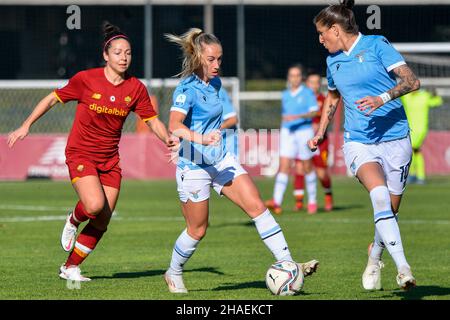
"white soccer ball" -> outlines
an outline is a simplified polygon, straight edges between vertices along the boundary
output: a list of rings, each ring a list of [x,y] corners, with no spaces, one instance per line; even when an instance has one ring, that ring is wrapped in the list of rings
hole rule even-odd
[[[291,261],[282,260],[284,261],[278,261],[271,265],[266,274],[266,285],[269,290],[275,295],[285,296],[298,294],[303,287],[304,283],[304,277],[302,272],[297,264]]]

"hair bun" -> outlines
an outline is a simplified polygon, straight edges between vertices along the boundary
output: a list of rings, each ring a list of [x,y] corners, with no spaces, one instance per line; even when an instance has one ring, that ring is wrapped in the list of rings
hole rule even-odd
[[[102,27],[104,38],[107,39],[113,35],[115,35],[121,33],[121,30],[116,26],[112,24],[108,21],[104,21]]]
[[[353,0],[342,0],[341,5],[345,7],[346,8],[351,10],[354,6],[355,5],[355,1]]]

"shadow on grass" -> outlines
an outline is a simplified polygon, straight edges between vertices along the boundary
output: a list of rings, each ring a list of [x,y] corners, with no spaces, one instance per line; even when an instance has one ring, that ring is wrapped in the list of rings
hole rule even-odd
[[[420,300],[423,298],[431,296],[447,296],[447,300],[450,296],[450,288],[446,287],[432,286],[418,286],[409,291],[404,291],[396,290],[392,292],[392,294],[399,297],[403,300]]]
[[[162,276],[167,271],[159,269],[160,270],[152,270],[133,272],[126,272],[116,273],[111,276],[94,276],[90,278],[92,279],[128,279],[145,277]],[[224,273],[212,267],[205,268],[201,268],[186,270],[184,270],[184,273],[195,272],[204,272],[211,273],[219,275],[224,275]]]
[[[209,225],[208,226],[212,228],[217,228],[230,227],[237,226],[250,227],[254,227],[254,224],[252,220],[247,221],[230,222],[220,223],[209,223]]]
[[[206,289],[190,290],[193,291],[226,291],[230,290],[251,289],[263,289],[268,290],[266,286],[265,281],[250,281],[252,282],[236,283],[226,283],[215,288],[211,289]],[[304,295],[302,296],[310,295],[310,293],[301,292],[300,296]]]

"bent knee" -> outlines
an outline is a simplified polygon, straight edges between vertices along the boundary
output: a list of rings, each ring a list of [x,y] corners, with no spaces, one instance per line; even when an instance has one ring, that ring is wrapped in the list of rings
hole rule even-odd
[[[254,201],[248,201],[248,203],[244,209],[248,215],[252,216],[257,216],[262,213],[267,209],[262,200],[260,199],[254,199]]]
[[[86,203],[83,203],[85,209],[87,213],[95,216],[99,214],[103,209],[105,205],[105,201],[103,200],[94,199],[86,201]]]
[[[197,227],[193,227],[187,228],[187,232],[189,236],[196,240],[200,240],[205,237],[207,228],[207,224],[206,226]]]

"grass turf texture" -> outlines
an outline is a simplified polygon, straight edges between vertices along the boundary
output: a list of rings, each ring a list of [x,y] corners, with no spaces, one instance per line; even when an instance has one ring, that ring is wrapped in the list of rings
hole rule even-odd
[[[317,258],[321,263],[319,273],[306,279],[303,294],[293,297],[275,297],[266,289],[264,279],[266,271],[274,259],[260,239],[250,219],[231,202],[214,194],[210,206],[210,225],[206,237],[200,244],[197,251],[185,266],[184,280],[189,291],[189,295],[173,295],[168,292],[163,276],[170,260],[173,244],[184,227],[174,181],[124,181],[117,208],[118,213],[110,223],[108,231],[96,249],[82,265],[82,272],[94,281],[81,284],[81,290],[69,290],[66,282],[58,278],[58,269],[68,255],[60,248],[59,239],[64,222],[65,208],[69,208],[76,203],[75,193],[68,182],[33,181],[29,182],[0,182],[0,242],[1,246],[0,273],[0,299],[265,299],[293,300],[320,299],[450,299],[450,214],[448,194],[450,179],[446,177],[434,177],[425,185],[409,185],[402,202],[399,219],[405,251],[419,286],[411,292],[402,292],[395,283],[396,270],[395,265],[387,252],[383,255],[386,266],[382,271],[383,291],[367,292],[361,286],[361,276],[367,262],[367,246],[373,237],[373,215],[367,192],[355,180],[347,178],[335,178],[333,187],[336,210],[329,214],[320,210],[316,216],[290,211],[294,204],[291,187],[286,191],[283,215],[276,217],[283,230],[293,256],[298,262]],[[264,200],[272,196],[273,180],[264,179],[256,181]],[[322,190],[318,188],[319,208],[323,203]]]

